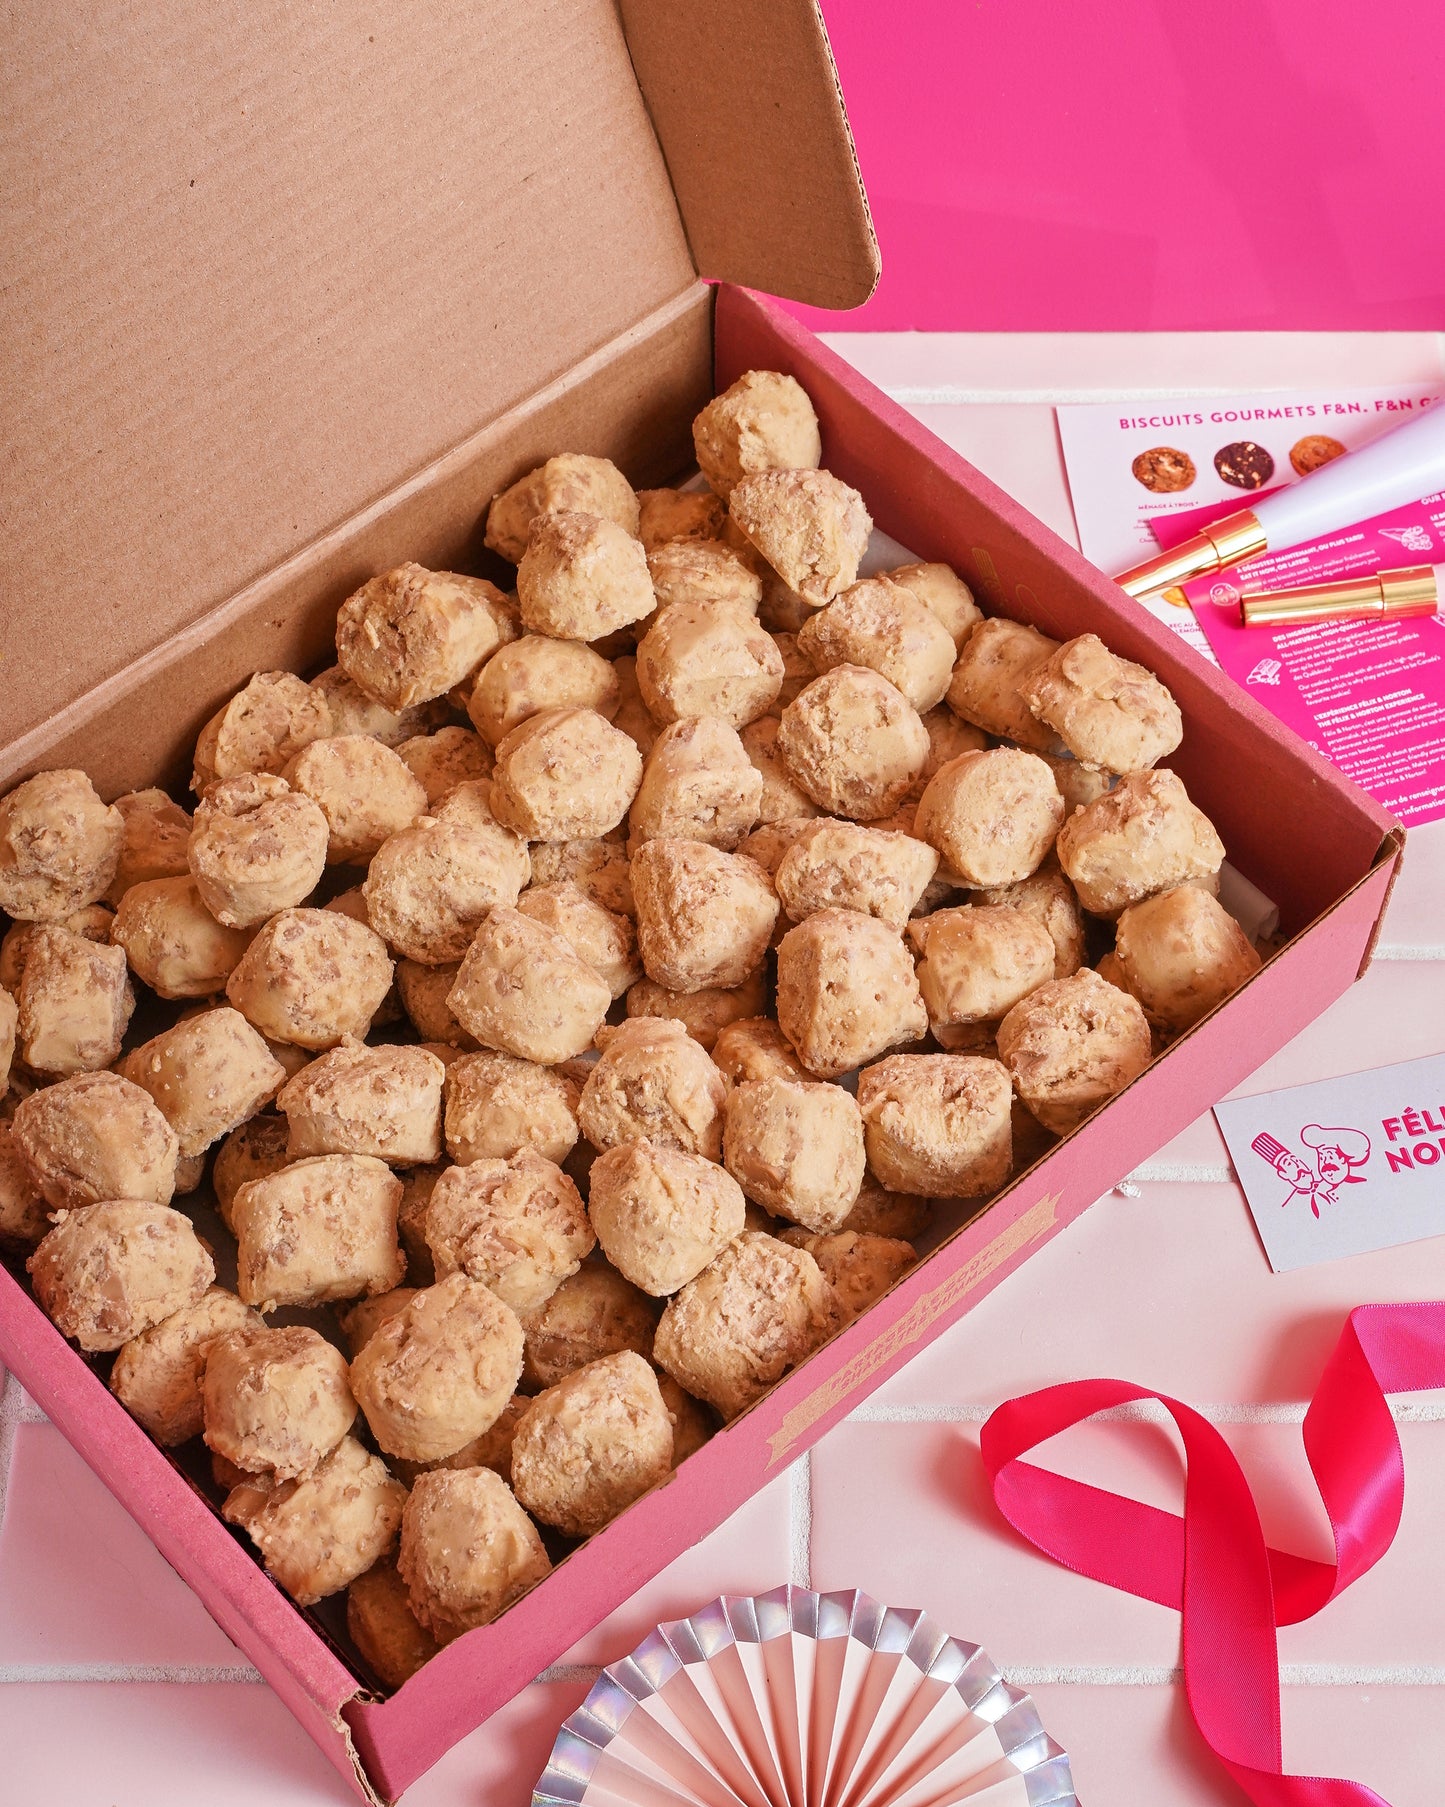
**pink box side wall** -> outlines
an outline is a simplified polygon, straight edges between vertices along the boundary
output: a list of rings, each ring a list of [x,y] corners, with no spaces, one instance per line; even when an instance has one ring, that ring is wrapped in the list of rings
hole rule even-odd
[[[1182,1041],[1126,1094],[921,1266],[886,1300],[687,1463],[684,1471],[571,1556],[557,1573],[497,1623],[457,1641],[389,1701],[354,1698],[356,1682],[7,1274],[0,1277],[0,1352],[229,1633],[248,1652],[344,1776],[353,1767],[342,1713],[378,1793],[393,1799],[455,1742],[631,1593],[758,1489],[773,1462],[792,1458],[913,1353],[919,1340],[878,1355],[903,1318],[945,1280],[978,1260],[1047,1195],[1059,1195],[1051,1224],[997,1260],[929,1322],[928,1336],[965,1312],[1055,1231],[1322,1010],[1356,975],[1384,900],[1393,861],[1375,862],[1392,821],[1214,675],[1185,666],[1143,615],[1056,538],[761,298],[723,288],[718,299],[718,381],[759,363],[795,369],[819,401],[832,464],[866,490],[882,525],[925,555],[951,556],[969,570],[969,547],[989,545],[1003,592],[991,602],[1069,631],[1099,621],[1112,643],[1159,666],[1183,695],[1187,715],[1222,762],[1241,755],[1257,763],[1293,805],[1282,831],[1297,858],[1315,850],[1288,899],[1302,921],[1335,907],[1223,1010]],[[847,1369],[859,1376],[778,1452],[773,1443],[790,1414]],[[1219,789],[1234,851],[1239,820],[1259,814],[1254,787],[1224,782]]]

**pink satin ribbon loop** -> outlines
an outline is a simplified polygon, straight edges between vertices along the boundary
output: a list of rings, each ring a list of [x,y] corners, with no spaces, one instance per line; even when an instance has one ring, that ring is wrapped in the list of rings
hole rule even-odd
[[[1276,1627],[1309,1618],[1378,1561],[1393,1541],[1404,1503],[1404,1462],[1386,1394],[1445,1386],[1445,1302],[1360,1307],[1350,1314],[1303,1423],[1305,1452],[1332,1526],[1337,1561],[1326,1564],[1267,1546],[1247,1480],[1219,1430],[1190,1407],[1161,1394],[1115,1380],[1080,1380],[1006,1402],[982,1426],[981,1449],[999,1510],[1024,1538],[1074,1572],[1181,1611],[1185,1686],[1194,1718],[1210,1748],[1256,1807],[1389,1807],[1378,1794],[1359,1782],[1283,1774]],[[1020,1458],[1040,1444],[1103,1411],[1143,1400],[1163,1405],[1180,1431],[1186,1458],[1185,1512],[1176,1515],[1036,1467]]]

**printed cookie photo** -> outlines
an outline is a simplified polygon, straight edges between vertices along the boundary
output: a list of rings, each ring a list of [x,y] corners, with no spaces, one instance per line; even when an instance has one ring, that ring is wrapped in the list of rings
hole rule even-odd
[[[1213,461],[1217,473],[1225,483],[1242,490],[1257,490],[1269,481],[1275,470],[1274,460],[1269,452],[1255,442],[1246,440],[1232,443],[1222,447],[1215,453]]]
[[[1132,474],[1139,483],[1152,492],[1160,494],[1175,493],[1188,489],[1195,482],[1196,470],[1194,462],[1186,452],[1173,447],[1161,446],[1148,449],[1135,457],[1131,465]]]
[[[1306,435],[1297,441],[1291,448],[1289,455],[1291,465],[1298,475],[1305,476],[1342,455],[1346,449],[1342,443],[1333,437],[1322,435]]]

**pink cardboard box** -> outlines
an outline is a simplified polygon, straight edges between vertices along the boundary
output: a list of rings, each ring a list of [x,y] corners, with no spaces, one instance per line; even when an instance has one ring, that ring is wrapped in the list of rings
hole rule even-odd
[[[145,429],[113,470],[75,461],[63,503],[34,514],[37,561],[55,580],[14,602],[14,681],[0,698],[0,786],[45,766],[85,765],[106,794],[175,778],[202,721],[255,670],[327,664],[337,603],[367,575],[408,557],[438,568],[486,568],[477,525],[493,492],[556,450],[612,455],[640,485],[673,477],[688,464],[690,419],[708,392],[756,366],[792,371],[815,400],[828,467],[862,491],[879,527],[925,558],[949,561],[989,606],[1062,638],[1088,629],[1159,673],[1183,706],[1187,737],[1173,764],[1222,833],[1232,862],[1279,904],[1288,944],[1246,987],[970,1221],[945,1225],[937,1247],[891,1293],[492,1624],[458,1639],[389,1699],[374,1693],[314,1618],[284,1597],[193,1481],[142,1432],[33,1302],[18,1266],[0,1267],[0,1355],[367,1801],[393,1801],[445,1751],[683,1550],[703,1536],[1096,1198],[1259,1064],[1353,982],[1367,961],[1401,851],[1399,826],[1218,674],[1196,661],[1084,560],[756,292],[698,282],[697,265],[831,306],[866,295],[875,260],[826,49],[809,0],[758,0],[726,9],[595,5],[460,8],[444,58],[411,20],[378,78],[386,95],[474,56],[476,32],[537,36],[475,72],[499,86],[542,68],[557,115],[546,143],[577,166],[537,207],[475,226],[467,171],[431,257],[472,260],[476,281],[558,256],[556,224],[585,185],[584,226],[615,249],[639,206],[657,213],[626,296],[605,259],[545,267],[576,307],[532,284],[538,331],[491,354],[476,283],[446,287],[474,338],[406,293],[403,270],[355,313],[358,367],[336,382],[301,311],[316,257],[351,255],[357,233],[391,250],[411,228],[417,192],[393,170],[337,223],[366,116],[329,103],[335,65],[362,83],[381,18],[346,0],[309,30],[352,33],[294,59],[288,46],[233,46],[235,57],[274,54],[276,80],[311,83],[292,108],[306,114],[308,204],[293,220],[266,187],[274,162],[240,171],[217,243],[249,233],[271,258],[294,226],[292,276],[263,341],[237,336],[277,371],[254,404],[280,410],[265,444],[237,454],[234,384],[251,382],[242,364],[199,389],[192,377],[255,272],[239,263],[191,314],[174,302],[141,322],[167,354],[143,364],[126,315],[96,344],[77,308],[83,284],[47,283],[27,343],[50,343],[72,389],[108,374],[152,389],[131,411]],[[167,169],[125,234],[101,235],[108,189],[55,242],[110,261],[87,288],[149,306],[156,270],[182,280],[196,229]],[[482,361],[475,427],[419,461],[411,437],[416,386],[438,418],[458,403],[440,359]],[[44,497],[70,417],[17,455],[17,490]],[[317,198],[316,134],[331,131],[336,194]],[[28,139],[41,160],[70,129],[41,109]],[[562,39],[589,67],[569,98],[570,67],[541,55]],[[57,640],[47,615],[59,597],[87,628]],[[247,305],[270,305],[278,271],[268,266]],[[511,157],[533,122],[520,114],[497,154]],[[50,93],[51,48],[35,58],[36,94]],[[81,580],[105,571],[104,612]],[[382,131],[387,158],[421,152]],[[597,164],[631,146],[612,182]]]

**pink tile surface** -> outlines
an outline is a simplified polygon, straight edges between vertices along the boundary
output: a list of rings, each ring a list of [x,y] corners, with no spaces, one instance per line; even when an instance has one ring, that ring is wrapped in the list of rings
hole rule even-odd
[[[1310,1396],[1348,1308],[1360,1302],[1445,1296],[1445,1241],[1436,1240],[1276,1276],[1269,1270],[1241,1194],[1232,1183],[1143,1184],[1137,1199],[1108,1194],[945,1337],[924,1351],[861,1408],[863,1415],[940,1406],[991,1407],[1004,1398],[1065,1379],[1104,1374],[1149,1385],[1195,1404],[1303,1401]]]
[[[812,1563],[815,1584],[826,1590],[859,1586],[893,1604],[924,1607],[955,1634],[982,1644],[1006,1670],[1034,1673],[1170,1670],[1179,1661],[1178,1618],[1172,1611],[1085,1579],[1045,1559],[1013,1534],[994,1509],[977,1451],[976,1425],[851,1423],[837,1429],[815,1452]],[[1331,1680],[1352,1668],[1445,1680],[1445,1631],[1433,1586],[1445,1537],[1445,1438],[1439,1421],[1401,1427],[1410,1496],[1396,1544],[1373,1572],[1317,1618],[1280,1634],[1281,1662],[1325,1667]],[[1087,1424],[1055,1443],[1043,1465],[1175,1511],[1181,1499],[1181,1463],[1172,1433],[1159,1424]],[[1297,1425],[1229,1424],[1225,1433],[1255,1491],[1267,1538],[1302,1555],[1329,1556],[1328,1523],[1311,1492]]]
[[[1235,1799],[1195,1735],[1179,1690],[1162,1680],[1178,1659],[1175,1616],[1069,1575],[1017,1542],[986,1501],[976,1451],[978,1419],[1000,1398],[1066,1377],[1108,1373],[1160,1386],[1217,1412],[1243,1460],[1272,1533],[1292,1548],[1325,1553],[1293,1422],[1350,1305],[1366,1300],[1445,1295],[1445,1240],[1276,1277],[1268,1272],[1211,1118],[1202,1117],[1144,1167],[1139,1197],[1111,1194],[826,1439],[803,1469],[782,1477],[572,1649],[566,1660],[443,1759],[407,1796],[408,1807],[524,1807],[560,1723],[589,1687],[595,1665],[627,1652],[659,1619],[685,1613],[721,1591],[755,1592],[791,1577],[931,1607],[952,1630],[981,1640],[1034,1690],[1049,1729],[1073,1752],[1082,1797],[1094,1807],[1221,1807]],[[14,1387],[0,1407],[0,1732],[6,1754],[0,1798],[35,1807],[330,1806],[352,1798],[265,1686],[206,1681],[241,1661],[150,1545],[51,1428],[17,1417]],[[1435,335],[1062,336],[902,335],[842,347],[985,470],[1072,538],[1050,401],[1355,379],[1408,380],[1443,368]],[[1286,1750],[1300,1768],[1367,1779],[1396,1807],[1435,1807],[1445,1746],[1445,1632],[1438,1626],[1445,1530],[1445,1400],[1426,1397],[1406,1427],[1407,1515],[1396,1550],[1317,1622],[1284,1633]],[[1445,1049],[1445,823],[1412,837],[1375,968],[1353,991],[1241,1089],[1261,1090]],[[1174,1506],[1180,1468],[1164,1431],[1147,1426],[1090,1426],[1065,1448],[1070,1471]],[[166,1686],[138,1678],[160,1674],[195,1678]]]
[[[790,1504],[791,1477],[785,1474],[753,1497],[716,1531],[677,1560],[590,1633],[584,1634],[560,1661],[564,1664],[604,1664],[627,1654],[661,1620],[686,1616],[722,1592],[747,1593],[766,1591],[793,1579]]]
[[[79,1665],[138,1666],[245,1672],[251,1667],[129,1516],[53,1426],[26,1422],[17,1427],[0,1542],[0,1671],[74,1670]]]
[[[1237,1807],[1242,1799],[1199,1738],[1179,1690],[1171,1687],[1097,1687],[1044,1685],[1032,1690],[1047,1729],[1072,1753],[1080,1798],[1091,1807]],[[1436,1807],[1440,1797],[1438,1777],[1445,1762],[1445,1716],[1432,1709],[1434,1696],[1417,1688],[1372,1686],[1285,1688],[1282,1697],[1285,1760],[1298,1772],[1347,1777],[1373,1785],[1395,1807]]]

